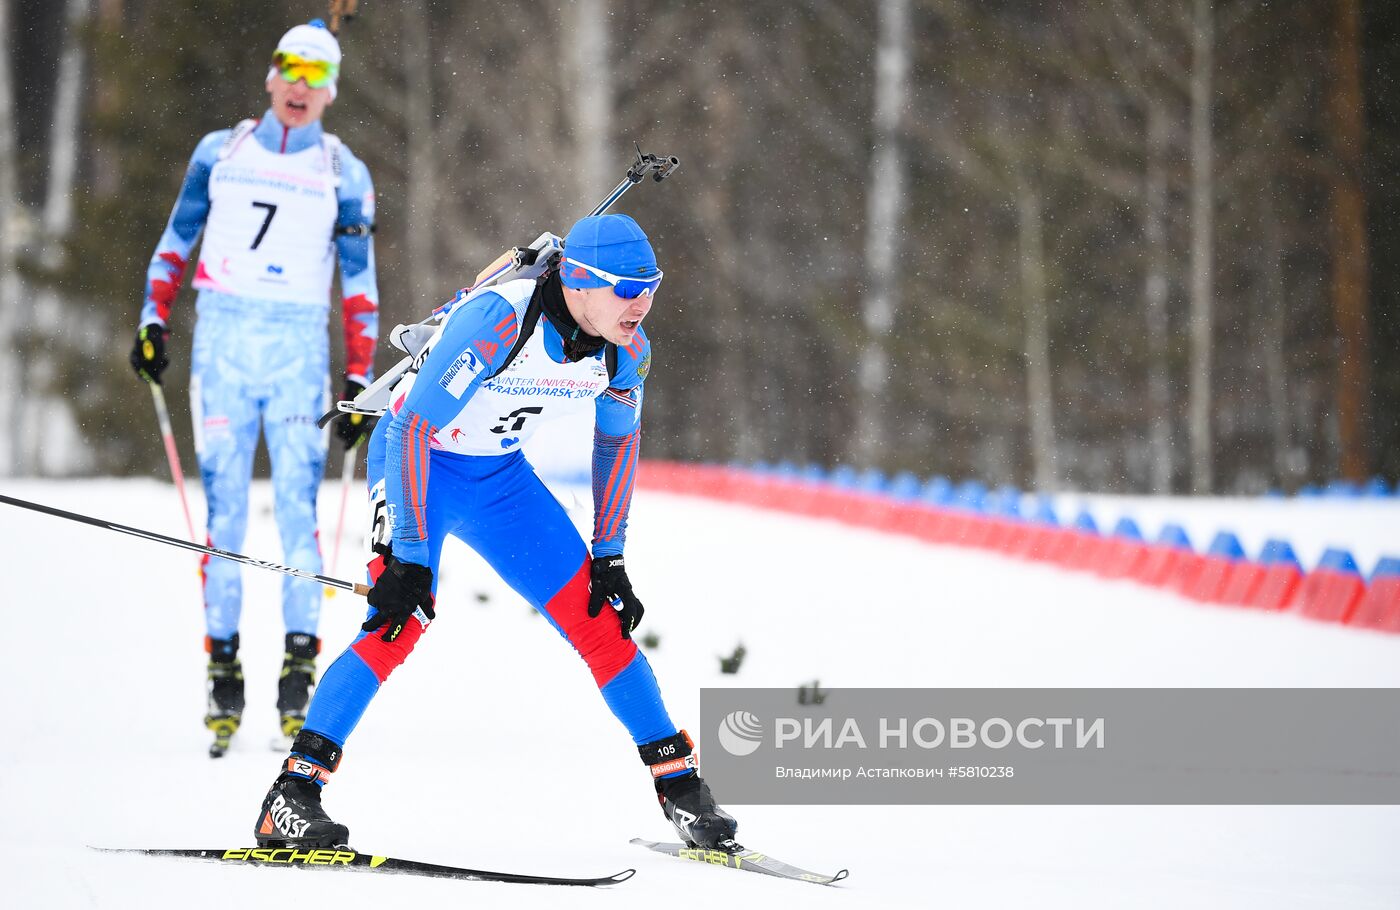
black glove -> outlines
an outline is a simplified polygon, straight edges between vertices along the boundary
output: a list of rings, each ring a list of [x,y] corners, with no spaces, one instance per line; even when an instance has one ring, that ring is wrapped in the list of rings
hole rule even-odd
[[[351,413],[342,413],[336,422],[335,431],[337,437],[343,442],[345,450],[349,450],[371,431],[376,419],[367,415]],[[352,400],[367,387],[356,380],[346,378],[345,388],[340,400]]]
[[[620,604],[612,604],[618,614],[623,639],[630,639],[632,633],[639,625],[644,612],[644,607],[633,591],[625,570],[624,560],[621,555],[596,557],[592,559],[588,617],[597,617],[605,604],[616,598],[620,600]]]
[[[372,632],[383,626],[387,627],[381,637],[384,642],[393,642],[402,632],[419,608],[429,620],[435,619],[434,600],[432,593],[433,572],[429,567],[402,562],[391,554],[385,560],[384,569],[367,596],[367,602],[377,610],[362,626],[363,631]]]
[[[130,364],[140,378],[161,385],[161,374],[168,367],[170,362],[166,353],[165,342],[169,333],[167,329],[154,322],[139,329],[136,335],[134,345],[129,357]]]

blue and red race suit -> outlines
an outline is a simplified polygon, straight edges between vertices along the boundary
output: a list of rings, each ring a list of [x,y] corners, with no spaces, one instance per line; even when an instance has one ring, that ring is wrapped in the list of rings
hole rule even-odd
[[[650,343],[639,329],[633,344],[617,350],[613,370],[606,350],[571,361],[559,331],[546,315],[530,328],[529,309],[537,283],[521,280],[458,298],[420,369],[393,389],[390,411],[373,433],[369,454],[371,496],[383,498],[392,551],[398,559],[433,568],[435,581],[443,544],[452,535],[474,548],[517,592],[542,613],[586,661],[608,706],[640,746],[676,734],[648,661],[632,640],[621,637],[619,620],[612,609],[587,617],[591,552],[563,508],[541,482],[520,449],[538,423],[591,407],[596,419],[593,453],[594,526],[591,555],[621,554],[638,458],[643,384],[651,364]],[[305,729],[343,745],[383,682],[407,657],[429,623],[419,613],[393,643],[384,642],[379,632],[361,633],[324,674],[310,706]],[[371,564],[371,583],[384,565],[379,556]],[[530,333],[507,364],[523,330]]]

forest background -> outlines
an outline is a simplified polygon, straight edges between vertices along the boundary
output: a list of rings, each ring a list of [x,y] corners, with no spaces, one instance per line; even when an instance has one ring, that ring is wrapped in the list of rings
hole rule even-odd
[[[566,228],[621,178],[634,146],[683,160],[673,180],[636,189],[619,206],[647,227],[668,276],[646,325],[657,355],[648,390],[644,455],[689,460],[838,465],[1046,489],[1249,493],[1400,473],[1400,85],[1400,5],[1386,0],[884,0],[692,3],[585,0],[512,4],[365,0],[340,35],[346,60],[326,124],[368,164],[376,186],[381,328],[422,319],[505,249]],[[126,364],[148,264],[198,138],[266,110],[263,81],[272,48],[289,25],[325,14],[325,3],[259,0],[0,0],[0,476],[164,475],[163,454],[148,396]],[[176,303],[167,389],[183,451],[190,452],[187,382],[194,292],[186,287]],[[381,344],[376,367],[390,366],[398,353]]]

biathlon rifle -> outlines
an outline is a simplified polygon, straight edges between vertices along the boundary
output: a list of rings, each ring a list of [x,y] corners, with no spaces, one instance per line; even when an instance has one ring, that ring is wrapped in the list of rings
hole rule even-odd
[[[420,366],[454,306],[475,292],[506,281],[537,278],[548,270],[563,252],[563,240],[558,236],[547,231],[530,244],[507,251],[478,273],[472,285],[459,292],[452,301],[438,308],[428,320],[410,325],[398,324],[389,334],[389,343],[408,355],[384,373],[352,400],[340,401],[317,422],[322,428],[341,412],[380,417],[387,409],[392,388],[408,372]],[[636,157],[623,178],[589,213],[590,217],[604,213],[632,187],[642,182],[648,175],[658,183],[670,176],[681,164],[677,157],[643,153],[638,145]]]

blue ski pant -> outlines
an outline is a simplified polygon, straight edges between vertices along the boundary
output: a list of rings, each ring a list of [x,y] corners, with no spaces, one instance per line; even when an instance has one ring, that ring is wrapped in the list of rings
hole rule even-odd
[[[317,535],[316,498],[324,471],[328,432],[315,424],[329,405],[329,363],[326,309],[236,297],[206,290],[199,293],[191,365],[191,403],[198,461],[208,505],[208,540],[216,548],[242,552],[247,527],[249,487],[260,428],[271,460],[276,519],[286,565],[319,573],[322,566]],[[207,635],[225,640],[238,631],[242,607],[241,566],[228,560],[206,558],[202,569]],[[318,583],[287,577],[282,582],[282,613],[287,632],[316,635],[323,593]]]
[[[435,595],[440,556],[446,537],[455,536],[476,550],[515,591],[536,608],[585,660],[608,706],[638,745],[676,735],[648,661],[632,640],[622,638],[616,612],[606,608],[593,618],[587,617],[590,553],[571,520],[519,451],[503,456],[465,456],[434,450],[430,456],[426,520]],[[388,675],[407,658],[426,627],[410,621],[394,643],[383,642],[380,630],[360,634],[324,673],[309,707],[305,728],[343,746]],[[370,441],[368,474],[371,491],[383,485],[385,420],[380,422]],[[461,620],[450,603],[434,607],[440,617]],[[477,681],[479,688],[509,686],[510,680],[483,678]],[[384,565],[381,556],[370,563],[369,581],[372,585]]]

